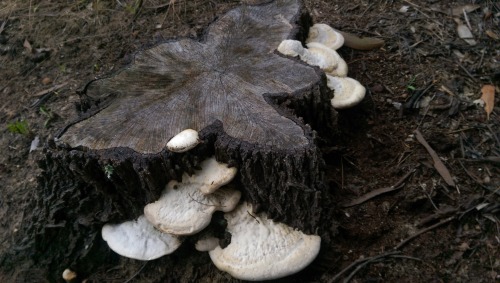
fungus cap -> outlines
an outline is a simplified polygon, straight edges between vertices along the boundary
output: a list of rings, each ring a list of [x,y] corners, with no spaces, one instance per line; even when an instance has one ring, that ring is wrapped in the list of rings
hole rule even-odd
[[[238,170],[234,167],[230,167],[226,164],[216,161],[215,157],[211,157],[203,161],[200,165],[201,167],[201,171],[197,171],[193,176],[189,176],[185,173],[181,182],[186,183],[199,184],[199,189],[202,193],[207,194],[212,193],[222,186],[229,183],[235,176]]]
[[[137,220],[128,221],[120,224],[105,224],[102,229],[102,236],[112,250],[121,255],[129,258],[141,260],[152,260],[171,253],[175,251],[182,243],[180,239],[175,236],[161,232],[155,229],[153,225],[148,222],[144,216],[140,216]]]
[[[343,58],[339,56],[339,59],[338,64],[336,69],[326,74],[336,77],[346,77],[348,73],[348,66],[344,59]]]
[[[336,50],[343,46],[344,42],[344,38],[343,35],[331,27],[325,24],[314,24],[309,30],[308,39],[307,37],[306,43],[317,42],[322,44],[334,50]]]
[[[192,235],[202,230],[210,224],[212,215],[216,210],[225,211],[230,211],[234,209],[238,203],[241,196],[241,192],[228,188],[222,188],[211,194],[204,195],[199,189],[199,184],[187,183],[179,183],[176,181],[170,181],[160,199],[145,206],[144,211],[145,216],[152,225],[163,232],[175,235]]]
[[[300,57],[303,61],[311,65],[318,66],[326,73],[336,76],[345,75],[347,74],[347,65],[345,62],[335,50],[331,49],[320,43],[312,42],[307,44],[308,49],[305,50],[304,55]],[[336,74],[340,62],[343,67],[342,74]]]
[[[228,273],[238,279],[255,281],[260,280],[269,280],[284,277],[300,271],[312,262],[319,252],[321,239],[315,235],[306,235],[300,231],[281,223],[276,223],[268,219],[265,214],[253,214],[251,205],[244,203],[231,212],[224,215],[228,222],[227,229],[231,234],[231,243],[223,249],[219,245],[208,253],[217,268]]]
[[[298,56],[302,56],[305,48],[303,47],[301,42],[297,40],[283,40],[278,47],[276,50],[285,55],[294,57]]]
[[[167,144],[167,149],[170,151],[179,153],[187,151],[197,146],[200,142],[198,134],[198,132],[194,130],[190,129],[186,129],[173,137]]]
[[[336,109],[343,109],[352,107],[358,104],[362,101],[365,96],[366,90],[364,86],[356,80],[348,77],[340,78],[342,77],[334,77],[327,74],[327,84],[330,89],[334,90],[334,96],[331,102],[332,106]]]
[[[202,252],[210,251],[214,249],[218,246],[219,246],[219,239],[214,237],[206,237],[198,240],[195,244],[195,249]]]
[[[72,270],[68,268],[64,270],[62,274],[62,278],[67,282],[70,282],[74,280],[77,276],[76,272],[72,271]]]

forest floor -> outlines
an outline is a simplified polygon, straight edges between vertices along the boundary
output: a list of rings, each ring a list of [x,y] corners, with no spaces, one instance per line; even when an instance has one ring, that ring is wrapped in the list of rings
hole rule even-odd
[[[374,1],[358,0],[345,1],[305,0],[305,4],[316,23],[325,23],[342,31],[386,41],[384,47],[363,51],[342,47],[339,52],[349,65],[349,76],[358,80],[367,88],[367,96],[360,106],[339,113],[339,137],[333,143],[323,148],[327,164],[328,185],[337,202],[338,233],[331,246],[325,247],[310,269],[316,271],[309,281],[334,282],[342,280],[357,282],[500,282],[500,118],[499,114],[500,60],[500,4],[495,1],[378,0]],[[85,0],[79,1],[27,1],[5,0],[0,3],[0,228],[0,254],[15,247],[16,234],[30,210],[25,210],[37,187],[36,177],[40,172],[36,160],[43,158],[42,149],[59,129],[78,115],[75,105],[79,100],[77,92],[90,80],[113,72],[122,67],[135,52],[155,43],[178,37],[198,37],[215,18],[241,3],[235,0],[191,1],[128,0],[114,1]],[[92,282],[122,282],[128,279],[143,282],[140,263],[118,267],[88,276]],[[24,272],[39,272],[20,265],[14,274],[3,274],[0,261],[0,282]],[[460,38],[457,27],[471,29],[474,40]],[[422,142],[427,142],[434,152],[427,151]]]

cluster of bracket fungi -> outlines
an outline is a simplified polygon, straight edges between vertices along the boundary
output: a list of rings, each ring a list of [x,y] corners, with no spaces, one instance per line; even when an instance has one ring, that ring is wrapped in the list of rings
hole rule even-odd
[[[307,48],[303,47],[301,42],[296,40],[284,40],[279,46],[277,50],[285,55],[294,57],[299,56],[301,60],[311,65],[320,67],[326,73],[328,87],[334,91],[334,97],[331,101],[332,106],[336,109],[343,109],[352,107],[358,104],[364,98],[366,90],[359,82],[354,79],[347,77],[348,67],[346,63],[336,51],[344,45],[344,39],[341,33],[326,24],[315,24],[310,29],[308,38],[306,41]]]
[[[140,260],[152,260],[175,251],[182,243],[183,237],[198,233],[210,224],[212,214],[218,210],[224,212],[228,223],[227,229],[231,234],[231,243],[222,249],[217,238],[205,235],[196,244],[196,250],[208,252],[213,262],[219,269],[227,272],[236,278],[246,280],[267,280],[284,277],[299,271],[313,261],[319,251],[321,240],[319,236],[307,235],[284,224],[275,222],[267,218],[265,213],[254,213],[251,205],[245,202],[239,204],[241,193],[237,190],[225,186],[236,176],[237,169],[218,162],[213,157],[201,162],[201,169],[191,176],[184,174],[181,182],[170,181],[159,200],[144,207],[144,215],[137,219],[119,224],[106,224],[102,229],[102,237],[114,251],[123,256]],[[184,152],[196,146],[199,141],[195,130],[187,129],[176,136],[166,145],[169,150],[175,152]]]
[[[218,238],[205,235],[196,244],[196,249],[203,252],[208,252],[216,267],[238,279],[249,280],[269,280],[283,277],[300,271],[314,260],[320,249],[321,238],[316,235],[307,235],[282,223],[268,219],[265,213],[254,213],[251,204],[244,202],[240,204],[241,191],[225,186],[237,175],[237,169],[218,162],[212,157],[201,163],[201,170],[190,176],[185,173],[181,182],[173,180],[168,183],[160,199],[144,207],[144,215],[137,219],[119,224],[106,224],[102,229],[102,236],[112,250],[123,256],[140,260],[152,260],[175,251],[182,243],[185,236],[196,234],[208,226],[215,211],[223,211],[227,222],[227,230],[231,235],[231,243],[222,249]],[[335,50],[343,45],[344,40],[341,34],[325,24],[315,24],[310,30],[305,49],[300,41],[292,40],[284,40],[276,50],[287,56],[299,56],[301,60],[311,65],[318,66],[326,73],[329,88],[334,89],[335,96],[331,101],[333,108],[342,109],[354,106],[364,98],[365,89],[358,81],[347,77],[347,65]],[[167,149],[172,152],[182,153],[192,149],[200,143],[197,131],[187,128],[167,142]]]
[[[284,277],[302,270],[314,260],[320,249],[321,239],[316,229],[322,213],[321,200],[322,187],[320,154],[314,142],[314,134],[309,123],[315,118],[320,118],[318,124],[331,120],[332,109],[342,109],[354,106],[364,98],[365,88],[357,81],[347,77],[347,64],[336,51],[344,42],[342,35],[327,25],[316,24],[309,28],[309,35],[297,25],[304,22],[301,3],[297,0],[273,1],[269,5],[231,11],[211,25],[203,42],[186,39],[164,43],[138,54],[133,64],[107,79],[93,81],[86,86],[86,95],[95,101],[112,101],[69,126],[59,136],[57,142],[71,149],[85,149],[94,153],[117,150],[161,159],[196,152],[211,134],[217,136],[212,154],[229,163],[235,159],[240,161],[238,170],[211,157],[201,162],[194,172],[183,171],[181,178],[169,172],[173,167],[166,166],[165,182],[150,185],[159,192],[139,205],[139,212],[126,219],[136,219],[117,224],[106,223],[102,229],[102,236],[112,250],[123,256],[140,260],[152,260],[174,252],[188,236],[203,233],[195,246],[197,250],[207,252],[217,268],[238,279],[249,280],[268,280]],[[222,211],[228,225],[224,228],[231,236],[229,245],[223,245],[215,236],[205,233],[215,211]],[[296,116],[288,111],[286,103],[293,106],[306,105]],[[239,191],[232,180],[235,176],[243,186]],[[272,183],[260,175],[271,176],[266,170],[272,172]],[[243,18],[251,22],[250,29],[244,24]],[[221,157],[221,150],[232,151]],[[306,42],[291,40],[300,37]],[[208,92],[200,96],[200,89]],[[166,183],[163,193],[157,198]]]

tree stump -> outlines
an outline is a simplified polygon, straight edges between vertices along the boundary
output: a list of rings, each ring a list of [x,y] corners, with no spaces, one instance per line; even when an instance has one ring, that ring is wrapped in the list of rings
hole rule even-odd
[[[101,225],[110,222],[121,222],[136,218],[143,213],[144,206],[158,199],[169,180],[180,179],[184,172],[192,174],[202,160],[214,155],[217,160],[238,167],[236,185],[242,192],[243,198],[272,218],[309,233],[320,233],[331,225],[322,223],[327,195],[323,177],[323,161],[315,140],[316,132],[327,135],[332,129],[334,112],[330,104],[332,93],[327,89],[325,76],[320,69],[281,55],[275,50],[283,39],[304,40],[312,21],[298,0],[278,0],[256,5],[245,5],[232,10],[212,23],[201,40],[183,39],[166,42],[137,53],[129,66],[106,78],[98,79],[87,84],[82,92],[81,117],[62,130],[40,164],[42,171],[37,199],[31,206],[38,211],[25,231],[29,236],[22,241],[35,265],[48,269],[48,279],[59,279],[63,268],[71,267],[84,275],[90,274],[103,263],[117,258],[100,238]],[[185,153],[173,153],[166,150],[166,144],[173,136],[188,128],[198,131],[203,144]],[[189,253],[189,247],[175,253]],[[173,265],[173,259],[163,259]]]

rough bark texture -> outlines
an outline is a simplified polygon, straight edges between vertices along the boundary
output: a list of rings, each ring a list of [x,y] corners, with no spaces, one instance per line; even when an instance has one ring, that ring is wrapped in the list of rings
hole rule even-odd
[[[40,212],[29,222],[34,224],[23,231],[27,236],[21,243],[26,249],[12,253],[30,258],[35,266],[47,267],[49,281],[59,280],[62,269],[71,267],[87,277],[105,263],[117,262],[118,258],[100,238],[100,229],[104,223],[130,220],[142,214],[145,205],[156,200],[169,180],[180,179],[183,172],[193,173],[199,162],[214,154],[218,160],[237,167],[239,173],[235,182],[245,198],[259,210],[267,212],[270,217],[309,233],[323,233],[333,226],[321,221],[329,201],[323,181],[323,161],[315,142],[315,133],[310,127],[325,135],[332,129],[333,110],[329,105],[331,94],[326,87],[325,75],[318,69],[278,54],[274,51],[283,39],[291,38],[303,40],[311,21],[298,0],[280,1],[254,6],[243,6],[227,13],[212,24],[201,41],[186,39],[164,43],[138,53],[130,65],[111,77],[90,82],[82,94],[83,113],[80,119],[70,124],[59,134],[57,142],[47,149],[46,159],[39,162],[43,172],[39,179],[40,186],[32,207]],[[187,153],[171,153],[164,148],[168,140],[187,127],[198,130],[203,143]],[[184,247],[172,256],[153,262],[153,266],[181,266],[192,249]],[[209,266],[208,257],[204,256],[196,260],[204,267],[193,273],[187,269],[176,277],[189,281],[214,272]],[[3,259],[5,265],[12,261]],[[158,275],[155,280],[165,277]]]

